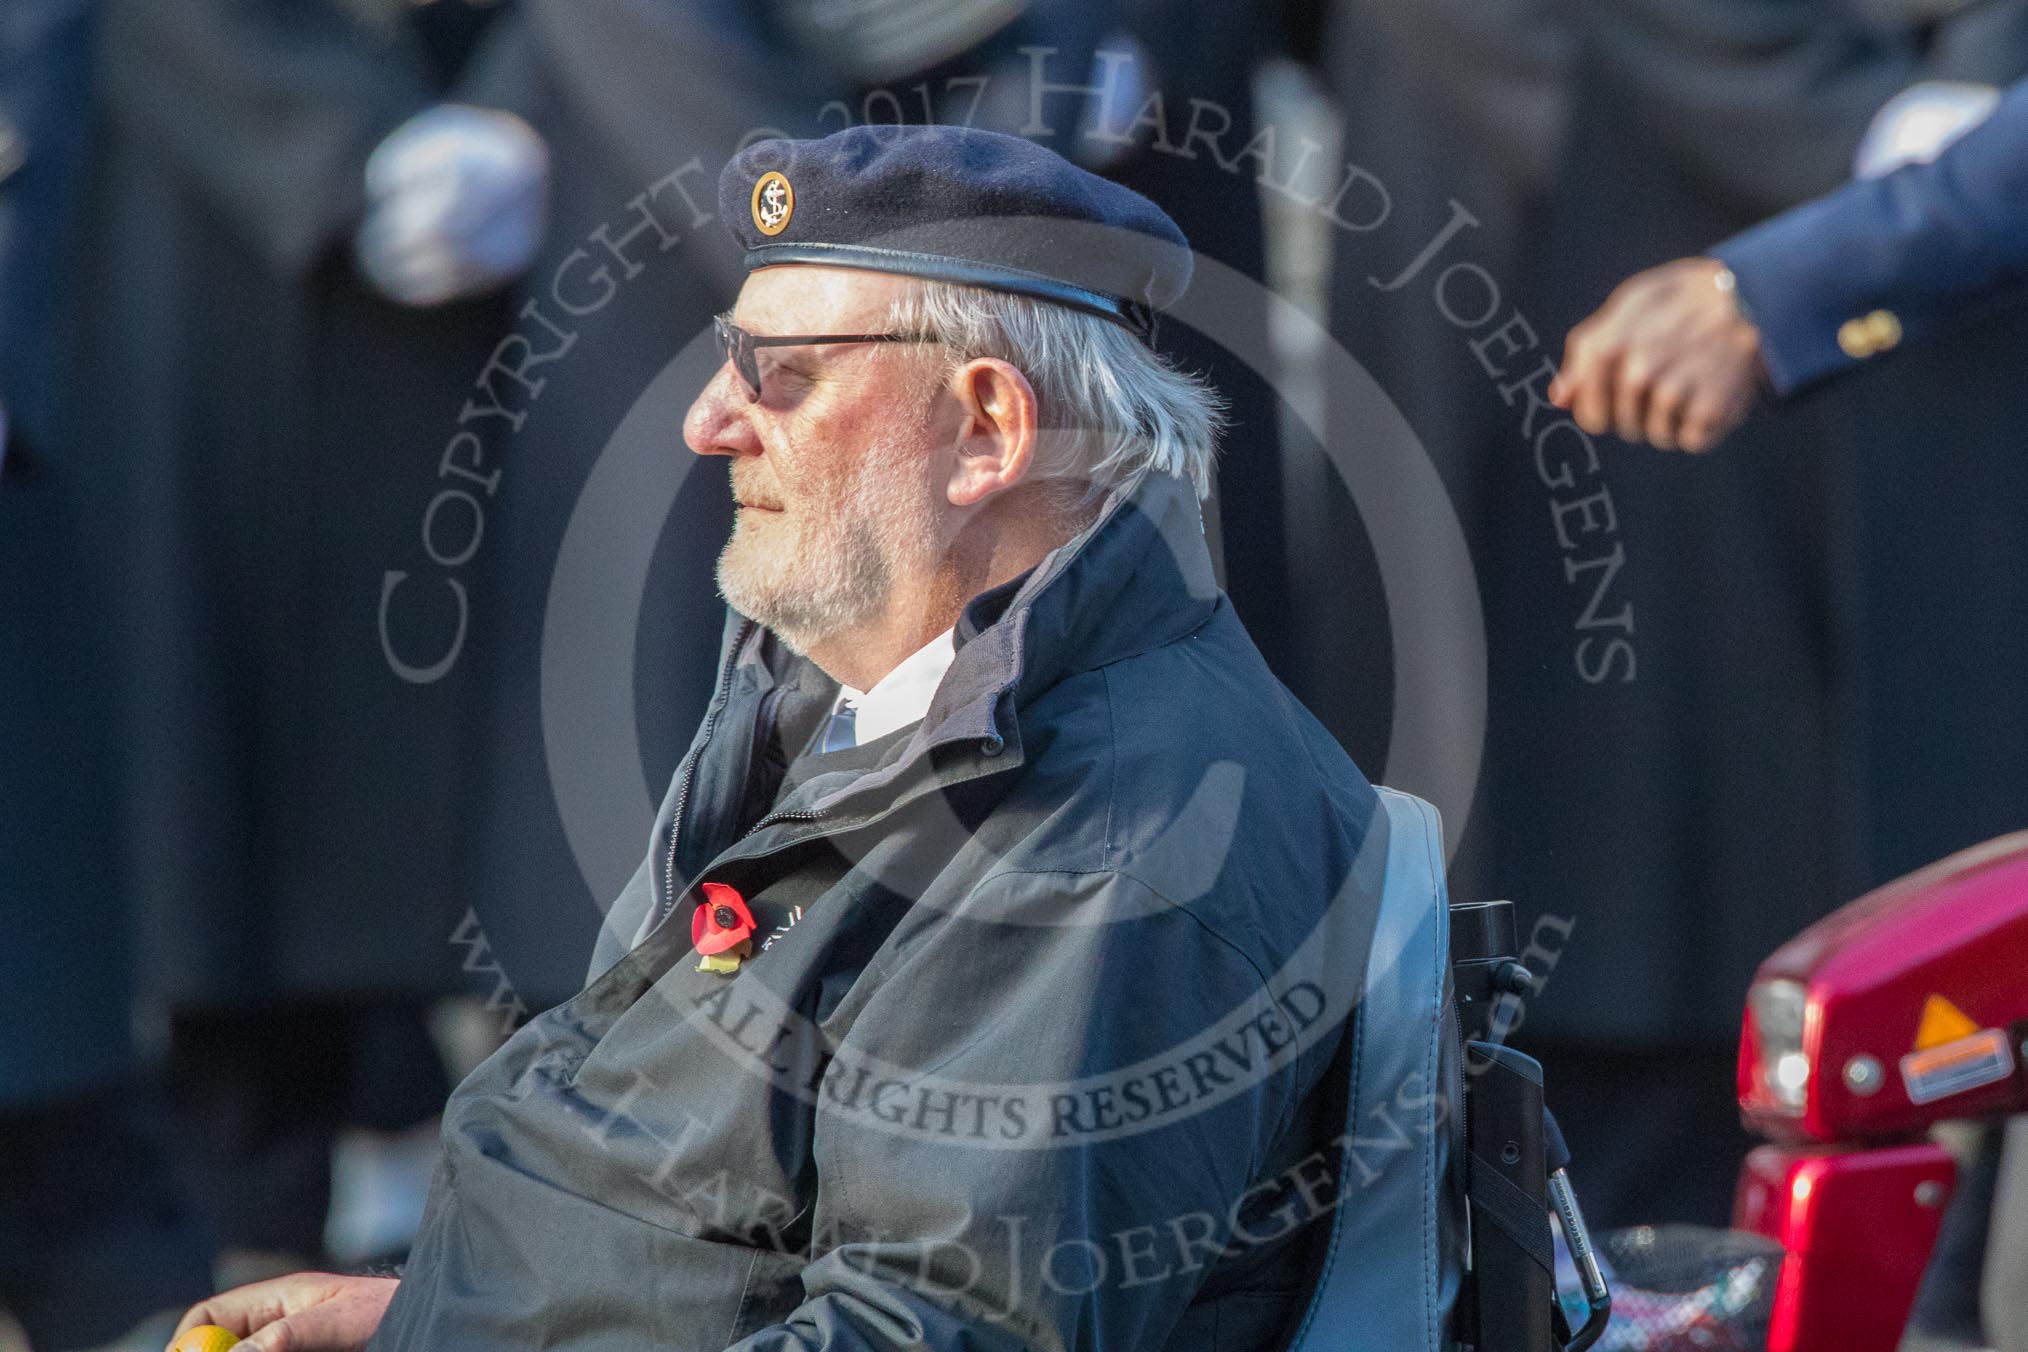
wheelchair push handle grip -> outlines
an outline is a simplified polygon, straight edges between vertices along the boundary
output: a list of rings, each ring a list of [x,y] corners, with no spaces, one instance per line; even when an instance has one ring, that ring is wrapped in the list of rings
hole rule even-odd
[[[1520,998],[1536,990],[1536,979],[1527,967],[1515,958],[1516,934],[1513,903],[1507,900],[1455,903],[1449,909],[1452,979],[1461,1026],[1466,1041],[1502,1042],[1507,1028],[1492,1029],[1497,1002],[1504,996]]]

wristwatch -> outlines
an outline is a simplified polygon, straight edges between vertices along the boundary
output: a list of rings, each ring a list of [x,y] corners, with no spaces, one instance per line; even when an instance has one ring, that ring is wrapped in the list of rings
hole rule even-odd
[[[1738,288],[1736,276],[1730,268],[1721,262],[1719,269],[1713,277],[1713,283],[1718,290],[1730,296],[1738,316],[1745,322],[1758,327],[1751,312]]]

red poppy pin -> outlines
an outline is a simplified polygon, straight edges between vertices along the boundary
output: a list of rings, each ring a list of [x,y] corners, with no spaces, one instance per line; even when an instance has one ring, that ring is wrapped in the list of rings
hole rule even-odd
[[[694,946],[701,955],[698,970],[728,974],[736,972],[742,960],[751,954],[755,921],[745,901],[735,889],[722,883],[704,882],[699,885],[705,896],[693,912],[692,929]]]

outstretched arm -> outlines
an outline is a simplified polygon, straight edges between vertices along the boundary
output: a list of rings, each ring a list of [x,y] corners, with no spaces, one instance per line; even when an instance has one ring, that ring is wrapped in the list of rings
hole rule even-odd
[[[1942,330],[1996,295],[2028,287],[2028,80],[2011,87],[1992,115],[1929,162],[1910,164],[1879,178],[1859,180],[1725,241],[1704,258],[1678,260],[1632,277],[1569,335],[1563,368],[1550,396],[1588,431],[1698,452],[1714,445],[1750,411],[1762,381],[1782,395],[1909,341]]]

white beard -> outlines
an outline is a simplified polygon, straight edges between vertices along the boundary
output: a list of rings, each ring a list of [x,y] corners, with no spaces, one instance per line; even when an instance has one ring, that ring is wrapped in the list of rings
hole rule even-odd
[[[749,520],[744,512],[718,562],[717,580],[720,593],[732,607],[768,628],[799,656],[828,637],[872,621],[887,607],[898,577],[928,578],[939,554],[938,519],[931,499],[920,438],[909,437],[906,447],[889,443],[870,448],[842,495],[821,507],[800,509],[793,529],[783,520]]]

